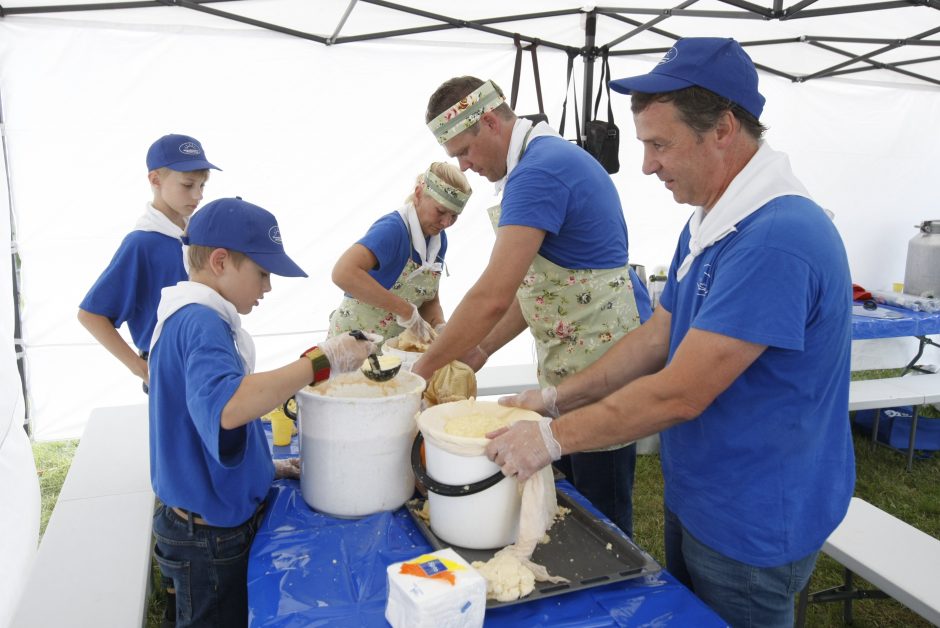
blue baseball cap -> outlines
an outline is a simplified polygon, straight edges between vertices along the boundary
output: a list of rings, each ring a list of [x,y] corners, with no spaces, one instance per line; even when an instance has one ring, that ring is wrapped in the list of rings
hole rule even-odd
[[[169,134],[158,139],[149,148],[146,160],[148,171],[152,171],[164,167],[181,172],[211,169],[222,170],[207,160],[201,143],[193,137],[177,134]]]
[[[197,245],[227,249],[245,254],[260,267],[273,274],[289,277],[308,277],[306,273],[285,253],[279,228],[275,216],[266,210],[237,197],[219,199],[209,202],[193,214],[182,240],[185,245]]]
[[[758,75],[753,62],[738,42],[730,38],[702,38],[681,38],[664,56],[649,74],[614,80],[609,83],[610,88],[620,93],[629,94],[636,92],[651,94],[666,93],[694,86],[699,86],[732,101],[759,119],[766,99],[758,92]]]

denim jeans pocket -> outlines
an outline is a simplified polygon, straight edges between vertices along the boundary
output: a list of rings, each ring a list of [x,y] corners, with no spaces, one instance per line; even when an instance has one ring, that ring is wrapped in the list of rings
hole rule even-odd
[[[221,531],[223,530],[214,531],[211,538],[213,558],[217,561],[225,562],[230,559],[235,559],[240,557],[249,550],[254,535],[252,529],[247,525],[240,526],[242,527]]]
[[[192,597],[191,574],[191,563],[187,561],[181,561],[171,560],[163,556],[158,543],[154,548],[154,555],[162,575],[173,581],[176,598],[176,617],[181,620],[188,621],[192,619]]]

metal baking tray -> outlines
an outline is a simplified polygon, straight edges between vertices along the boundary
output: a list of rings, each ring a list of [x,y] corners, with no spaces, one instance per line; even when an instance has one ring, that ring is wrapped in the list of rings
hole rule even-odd
[[[556,522],[549,531],[550,541],[537,547],[531,559],[536,563],[545,566],[550,574],[568,578],[568,583],[536,582],[534,591],[524,598],[506,602],[488,599],[487,608],[501,607],[617,582],[660,571],[661,567],[648,554],[633,543],[609,523],[603,523],[565,493],[556,489],[558,505],[570,509],[570,513]],[[416,513],[423,508],[424,499],[414,499],[406,504],[407,509],[418,528],[435,550],[451,547],[468,562],[489,560],[497,550],[482,550],[463,548],[446,543],[436,536],[425,521]]]

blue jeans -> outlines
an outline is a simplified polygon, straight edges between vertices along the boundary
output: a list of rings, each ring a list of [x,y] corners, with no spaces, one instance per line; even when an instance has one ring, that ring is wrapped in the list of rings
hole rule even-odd
[[[172,581],[176,592],[176,627],[188,626],[234,628],[247,626],[248,616],[247,593],[247,573],[249,550],[260,520],[257,515],[240,526],[230,528],[196,525],[178,515],[169,507],[161,505],[154,516],[153,531],[156,541],[154,553],[163,577]]]
[[[579,492],[590,501],[593,505],[632,539],[633,535],[632,506],[632,498],[636,461],[636,444],[611,451],[577,453],[564,456],[555,464],[566,476]]]
[[[665,549],[667,570],[685,585],[734,628],[793,628],[795,598],[808,582],[814,568],[818,552],[784,565],[772,567],[757,567],[740,562],[716,552],[696,539],[684,528],[676,515],[664,506],[665,518]]]

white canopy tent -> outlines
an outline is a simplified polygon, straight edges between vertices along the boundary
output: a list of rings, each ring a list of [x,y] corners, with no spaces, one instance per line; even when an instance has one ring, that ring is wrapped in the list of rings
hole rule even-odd
[[[276,278],[273,291],[244,323],[257,339],[260,370],[281,364],[321,338],[342,293],[328,279],[334,260],[380,215],[397,208],[430,161],[447,159],[422,122],[427,97],[442,80],[464,73],[493,79],[507,91],[512,81],[516,31],[526,44],[536,40],[546,112],[552,125],[560,120],[567,52],[581,53],[575,66],[578,90],[593,63],[594,46],[610,46],[613,77],[646,73],[678,36],[731,36],[743,42],[760,68],[769,143],[789,153],[795,170],[820,204],[831,210],[848,249],[854,281],[878,289],[903,280],[906,246],[916,223],[937,217],[936,166],[940,161],[940,57],[929,54],[940,45],[940,1],[843,4],[824,0],[765,6],[739,1],[640,2],[635,9],[586,8],[568,1],[447,3],[413,0],[396,5],[372,0],[268,0],[109,2],[88,5],[60,2],[3,2],[0,9],[0,78],[5,176],[0,172],[0,211],[7,212],[0,235],[13,241],[18,276],[5,255],[0,270],[0,358],[9,368],[16,345],[29,396],[25,405],[15,367],[4,369],[1,424],[29,416],[34,438],[44,440],[79,436],[91,407],[143,403],[139,382],[90,337],[76,321],[77,306],[149,200],[144,157],[150,142],[166,133],[186,133],[201,139],[211,160],[224,169],[210,177],[205,200],[237,194],[277,214],[288,251],[311,276],[306,280]],[[614,95],[614,112],[621,131],[620,173],[614,175],[629,227],[631,261],[654,269],[668,264],[679,232],[692,208],[676,205],[657,179],[643,176],[627,98]],[[483,209],[494,202],[491,184],[469,172],[475,195],[450,235],[449,276],[441,282],[444,311],[450,313],[485,265],[494,238]],[[533,361],[529,339],[523,336],[491,359],[492,365]],[[530,67],[524,58],[518,113],[537,111]],[[21,328],[17,334],[13,294],[18,293]]]

